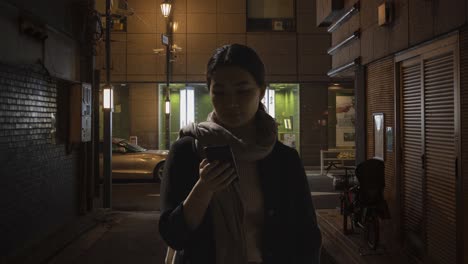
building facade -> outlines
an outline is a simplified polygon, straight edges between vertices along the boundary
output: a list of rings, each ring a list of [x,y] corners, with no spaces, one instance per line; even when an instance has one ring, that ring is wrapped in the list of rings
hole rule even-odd
[[[248,15],[249,1],[223,0],[173,0],[170,20],[163,17],[158,2],[147,0],[131,0],[121,7],[129,14],[117,23],[122,26],[114,27],[112,34],[112,47],[111,80],[119,90],[124,83],[126,108],[120,108],[118,113],[114,112],[114,135],[137,136],[139,143],[148,148],[162,148],[166,145],[162,136],[165,132],[164,119],[164,100],[161,96],[160,84],[166,84],[166,68],[165,47],[161,42],[161,34],[167,33],[167,23],[171,21],[173,51],[171,55],[171,72],[170,76],[172,110],[171,115],[171,143],[177,136],[179,120],[176,115],[180,111],[177,98],[172,96],[179,93],[179,87],[200,87],[201,92],[208,92],[203,86],[206,82],[204,73],[208,59],[216,48],[222,45],[233,43],[245,44],[254,48],[265,62],[267,73],[267,82],[274,88],[276,84],[297,85],[299,89],[293,100],[292,110],[283,110],[289,107],[278,106],[276,112],[281,134],[280,140],[293,142],[303,159],[306,165],[319,166],[320,148],[326,148],[327,138],[326,123],[320,124],[324,114],[328,111],[328,87],[335,82],[342,83],[348,90],[352,90],[352,84],[341,79],[333,80],[325,74],[331,66],[330,56],[325,52],[331,40],[325,29],[314,26],[315,16],[315,2],[303,0],[282,2],[292,2],[294,29],[250,29]],[[100,46],[96,59],[96,68],[101,70],[101,81],[105,81],[104,46]],[[291,129],[284,128],[285,119],[294,121]],[[276,94],[287,96],[289,90],[278,88]],[[210,106],[209,101],[200,100],[206,107]],[[203,121],[205,117],[200,117],[194,121]],[[278,104],[283,100],[278,98]],[[283,134],[287,134],[285,140]]]
[[[466,252],[468,233],[466,226],[468,200],[466,183],[468,175],[465,168],[467,152],[466,99],[467,84],[466,79],[468,2],[455,0],[442,2],[436,1],[317,1],[317,23],[332,31],[332,47],[340,47],[333,55],[332,64],[334,69],[355,60],[358,65],[343,74],[355,78],[358,109],[363,115],[358,114],[356,133],[364,136],[365,147],[363,151],[366,159],[375,157],[385,160],[385,196],[390,205],[392,219],[383,225],[382,230],[387,241],[392,241],[395,252],[403,248],[414,260],[425,263],[466,263],[468,256]],[[376,116],[384,116],[384,125],[380,131],[376,129]],[[345,40],[353,35],[357,35],[350,41]]]
[[[2,216],[0,223],[0,231],[3,245],[0,254],[0,263],[26,263],[26,259],[39,259],[40,254],[48,255],[52,252],[32,250],[81,216],[92,210],[94,195],[91,160],[91,143],[71,141],[71,135],[78,131],[69,131],[69,122],[75,114],[68,106],[76,101],[68,96],[75,85],[84,82],[92,83],[92,54],[89,45],[84,44],[82,37],[86,34],[85,19],[89,10],[86,1],[47,1],[47,3],[23,0],[25,1],[0,1],[0,15],[2,38],[0,57],[0,160],[2,164],[0,171],[2,182],[0,189]],[[82,122],[79,118],[70,122]]]

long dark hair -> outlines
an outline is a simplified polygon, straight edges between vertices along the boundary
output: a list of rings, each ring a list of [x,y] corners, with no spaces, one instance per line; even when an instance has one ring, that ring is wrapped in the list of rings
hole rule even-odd
[[[256,83],[261,89],[265,89],[266,85],[265,78],[265,67],[262,61],[256,52],[250,47],[240,44],[230,44],[217,48],[212,56],[208,61],[206,74],[207,86],[210,90],[211,80],[213,75],[217,68],[221,66],[236,66],[250,73]],[[265,110],[265,108],[261,102],[259,104],[259,110]]]

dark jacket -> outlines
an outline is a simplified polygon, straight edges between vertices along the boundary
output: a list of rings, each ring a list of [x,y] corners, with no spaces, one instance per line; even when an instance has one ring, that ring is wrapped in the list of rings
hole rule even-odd
[[[277,141],[271,153],[265,158],[257,162],[264,202],[265,222],[264,222],[261,248],[264,264],[303,264],[318,264],[321,245],[321,234],[318,228],[310,191],[303,166],[297,151]],[[179,251],[183,263],[198,264],[215,264],[215,249],[211,218],[211,211],[209,207],[199,227],[192,232],[188,228],[185,222],[182,203],[189,193],[199,177],[199,158],[196,151],[195,140],[191,137],[185,137],[173,143],[165,167],[164,176],[161,186],[161,215],[159,225],[159,232],[169,246]]]

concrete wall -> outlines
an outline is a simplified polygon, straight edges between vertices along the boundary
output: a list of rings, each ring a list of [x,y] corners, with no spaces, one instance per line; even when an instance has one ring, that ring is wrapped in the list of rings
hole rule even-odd
[[[33,7],[39,3],[36,1],[30,1],[22,0],[14,4],[6,2],[0,1],[0,31],[5,37],[0,44],[0,61],[17,64],[35,64],[39,59],[43,61],[48,70],[53,76],[68,80],[80,80],[79,63],[79,52],[77,42],[71,37],[73,33],[71,30],[72,24],[70,20],[65,18],[67,13],[64,11],[67,7],[71,8],[71,0],[64,1],[57,7],[63,7],[54,9],[41,13],[44,7],[49,6],[49,3],[42,3],[40,8],[36,9]],[[47,31],[48,37],[43,43],[19,32],[19,18],[25,14],[33,19],[47,25]],[[28,9],[23,9],[22,6],[28,6]],[[54,27],[57,23],[63,26]],[[57,21],[60,17],[64,19],[60,21]]]

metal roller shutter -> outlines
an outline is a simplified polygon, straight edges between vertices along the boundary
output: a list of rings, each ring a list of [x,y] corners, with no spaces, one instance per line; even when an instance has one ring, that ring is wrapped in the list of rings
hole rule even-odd
[[[458,97],[457,76],[457,66],[456,43],[439,48],[428,49],[411,58],[401,62],[400,67],[402,149],[402,217],[403,233],[406,244],[415,256],[427,263],[448,264],[457,263],[457,193],[456,162],[458,150],[456,134],[457,130]]]
[[[457,232],[459,241],[464,241],[461,248],[463,253],[461,255],[462,263],[468,263],[468,227],[465,223],[468,219],[468,172],[467,168],[468,162],[468,155],[466,155],[468,148],[468,27],[465,27],[460,34],[460,41],[459,45],[460,49],[460,99],[461,105],[460,114],[461,124],[460,122],[461,143],[460,145],[462,154],[458,162],[460,179],[462,182],[461,186],[462,202],[463,206],[459,207],[459,211],[461,222],[457,224],[461,231]]]
[[[401,68],[402,107],[403,112],[402,121],[402,139],[403,143],[402,150],[402,158],[403,162],[402,171],[402,192],[403,212],[402,216],[403,232],[407,241],[411,244],[410,248],[416,249],[420,253],[413,252],[418,255],[424,251],[422,247],[424,234],[424,228],[423,221],[424,217],[423,202],[423,174],[421,157],[423,152],[422,145],[422,134],[421,83],[421,67],[419,62],[416,63],[404,63]]]
[[[454,55],[450,53],[430,59],[424,61],[424,138],[426,162],[425,170],[426,178],[426,206],[427,210],[426,225],[427,253],[431,260],[437,263],[456,263],[456,182],[455,167],[456,151],[455,147],[454,78]]]

